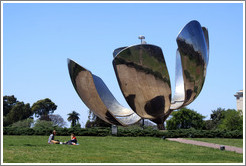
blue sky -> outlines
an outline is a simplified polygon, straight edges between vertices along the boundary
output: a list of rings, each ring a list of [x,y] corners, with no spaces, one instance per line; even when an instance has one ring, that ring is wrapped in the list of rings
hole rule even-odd
[[[80,114],[80,123],[84,126],[88,118],[88,109],[82,102],[72,86],[67,67],[67,58],[73,59],[96,75],[102,78],[113,94],[120,103],[129,108],[118,85],[112,64],[113,57],[112,52],[116,48],[140,43],[138,36],[144,35],[148,44],[153,44],[162,48],[171,79],[172,90],[174,90],[175,78],[176,38],[181,29],[191,20],[198,20],[202,26],[208,27],[210,43],[210,54],[206,80],[202,91],[198,97],[188,108],[193,109],[209,119],[211,112],[219,107],[236,109],[236,99],[234,95],[237,91],[243,89],[243,3],[237,3],[117,3],[41,3],[3,3],[3,86],[2,95],[15,95],[19,101],[32,104],[40,99],[49,98],[59,106],[54,114],[60,114],[66,120],[67,114],[74,110]]]

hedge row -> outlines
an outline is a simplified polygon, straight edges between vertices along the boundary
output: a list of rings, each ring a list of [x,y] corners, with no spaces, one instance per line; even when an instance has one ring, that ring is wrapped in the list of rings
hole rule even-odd
[[[136,130],[118,130],[118,132],[117,136],[152,136],[156,137],[175,138],[243,138],[243,132],[238,130],[233,131],[219,130],[199,130],[191,129],[173,130],[164,131],[145,129],[147,130],[140,130],[134,129]]]
[[[106,136],[111,134],[111,129],[109,128],[88,128],[90,129],[84,128],[28,128],[10,127],[4,127],[3,130],[3,134],[6,135],[50,135],[53,130],[55,129],[58,136],[67,136],[71,134],[72,133],[74,133],[79,136],[79,135],[84,136]]]
[[[196,130],[189,129],[185,130],[171,130],[166,133],[163,133],[163,137],[164,136],[168,138],[203,138],[243,138],[243,132],[238,130],[231,131],[221,130]]]
[[[200,130],[190,129],[174,130],[164,131],[154,130],[149,128],[145,129],[125,129],[119,128],[117,134],[118,137],[125,136],[133,137],[144,136],[160,137],[171,138],[225,138],[243,138],[243,132],[238,130],[233,131],[219,130]],[[74,133],[79,136],[107,136],[112,135],[111,132],[111,128],[56,128],[57,134],[59,136],[66,136],[72,134],[70,133]],[[28,128],[8,127],[4,127],[3,130],[3,134],[6,135],[49,135],[53,128],[48,128],[44,129],[38,128]]]

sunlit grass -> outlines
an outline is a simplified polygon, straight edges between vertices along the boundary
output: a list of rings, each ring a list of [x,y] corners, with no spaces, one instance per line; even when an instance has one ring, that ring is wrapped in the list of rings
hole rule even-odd
[[[76,136],[80,145],[76,146],[70,145],[59,145],[61,144],[51,145],[47,143],[48,136],[3,136],[3,162],[6,163],[236,163],[243,162],[243,155],[232,152],[209,148],[179,143],[152,137],[113,137],[109,136],[105,137],[88,137]],[[69,136],[58,136],[55,138],[61,141],[65,141],[69,139]]]

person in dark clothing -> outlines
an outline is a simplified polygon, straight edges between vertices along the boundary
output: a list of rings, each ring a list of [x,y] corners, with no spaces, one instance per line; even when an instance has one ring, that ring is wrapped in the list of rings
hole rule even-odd
[[[71,145],[76,145],[77,144],[77,140],[74,133],[72,133],[71,136],[71,140],[68,141],[64,144]]]

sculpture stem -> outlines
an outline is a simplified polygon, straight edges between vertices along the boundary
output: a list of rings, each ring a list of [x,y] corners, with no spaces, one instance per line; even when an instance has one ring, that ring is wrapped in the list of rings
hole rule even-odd
[[[165,130],[165,126],[164,123],[160,123],[162,124],[157,124],[158,131],[159,130]]]
[[[164,123],[169,116],[172,112],[174,110],[169,109],[165,114],[165,115],[160,118],[151,120],[152,121],[156,123],[157,124],[157,128],[160,130],[166,130]]]

